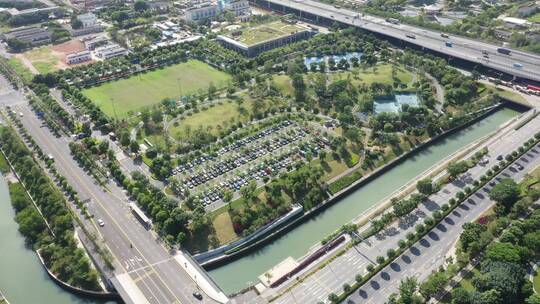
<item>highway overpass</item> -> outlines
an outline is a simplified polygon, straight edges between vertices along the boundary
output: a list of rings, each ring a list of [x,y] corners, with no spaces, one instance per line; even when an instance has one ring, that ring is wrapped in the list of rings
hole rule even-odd
[[[295,14],[301,19],[309,20],[319,24],[330,25],[336,22],[343,25],[357,27],[377,34],[396,39],[451,57],[456,58],[513,76],[520,79],[540,82],[540,56],[525,52],[512,49],[509,55],[502,54],[497,51],[499,46],[472,39],[452,35],[448,38],[442,37],[440,32],[408,25],[390,23],[381,18],[362,14],[357,12],[310,0],[250,0],[254,5],[286,14]],[[452,47],[446,46],[447,41],[452,42]],[[488,57],[483,56],[484,49],[488,52]]]

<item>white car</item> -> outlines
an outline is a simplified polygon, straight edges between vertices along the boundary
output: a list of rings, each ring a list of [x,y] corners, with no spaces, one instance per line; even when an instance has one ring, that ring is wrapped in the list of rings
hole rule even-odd
[[[103,227],[105,224],[103,220],[102,219],[98,219],[98,223],[100,227]]]

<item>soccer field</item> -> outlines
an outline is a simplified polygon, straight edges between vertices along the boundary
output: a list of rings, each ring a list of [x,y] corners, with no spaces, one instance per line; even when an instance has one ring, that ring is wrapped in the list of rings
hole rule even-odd
[[[200,90],[206,91],[211,82],[217,87],[222,87],[231,79],[230,75],[220,71],[200,61],[194,60],[189,61],[142,74],[128,78],[106,83],[102,85],[83,90],[83,94],[89,98],[100,107],[103,112],[109,116],[121,118],[126,117],[129,111],[135,112],[145,107],[159,103],[163,98],[179,98],[180,95],[186,95],[194,93]]]

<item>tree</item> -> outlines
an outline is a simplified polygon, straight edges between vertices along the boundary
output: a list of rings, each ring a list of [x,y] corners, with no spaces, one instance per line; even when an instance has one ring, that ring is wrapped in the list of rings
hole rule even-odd
[[[83,23],[75,16],[71,19],[71,25],[73,29],[79,29],[83,27]]]
[[[448,282],[448,278],[445,272],[438,272],[431,275],[426,281],[421,284],[419,289],[420,293],[424,296],[424,298],[428,299],[432,297],[438,293],[442,291]]]
[[[514,180],[507,178],[505,178],[492,188],[489,194],[490,199],[494,200],[502,211],[507,212],[511,209],[515,202],[519,199],[520,191],[518,184]]]
[[[525,280],[525,270],[521,265],[511,262],[484,260],[481,265],[481,273],[473,282],[476,288],[483,292],[494,289],[500,294],[498,298],[502,299],[501,303],[518,303],[519,302],[522,287]],[[494,295],[485,295],[490,298]]]
[[[130,143],[130,136],[128,132],[126,131],[122,131],[122,133],[120,135],[120,144],[125,147],[127,147]]]
[[[462,287],[458,287],[452,291],[451,296],[452,300],[452,304],[473,304],[473,297],[471,293]]]
[[[537,257],[540,256],[540,231],[536,231],[534,232],[528,233],[524,235],[523,239],[523,243],[525,247],[529,249],[531,253],[535,254]]]
[[[12,39],[8,39],[7,42],[8,46],[15,52],[19,52],[29,47],[29,44],[23,41],[16,38],[10,38]]]
[[[525,303],[528,304],[540,304],[540,294],[533,294],[526,299]]]
[[[134,10],[140,12],[147,10],[149,7],[146,1],[139,0],[134,3]]]
[[[422,297],[417,294],[418,284],[416,278],[412,277],[408,277],[401,281],[399,288],[399,292],[400,296],[399,303],[408,304],[416,304],[423,303]]]
[[[498,242],[494,242],[487,247],[484,260],[488,260],[494,262],[503,262],[514,263],[518,264],[522,263],[524,255],[524,251],[523,247],[513,245],[509,243]]]
[[[432,193],[433,191],[433,187],[432,180],[428,178],[418,181],[416,187],[419,192],[423,194],[428,195]]]
[[[139,147],[140,148],[138,143],[135,141],[131,141],[130,146],[130,148],[131,152],[136,153],[140,152],[139,151]]]
[[[454,178],[463,173],[468,169],[467,164],[466,162],[462,161],[460,162],[453,162],[449,164],[447,170],[450,176]]]

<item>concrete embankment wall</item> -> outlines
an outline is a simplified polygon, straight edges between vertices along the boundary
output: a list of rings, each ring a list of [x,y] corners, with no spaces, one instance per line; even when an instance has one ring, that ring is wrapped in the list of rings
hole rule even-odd
[[[49,277],[57,284],[62,288],[68,291],[85,297],[101,299],[108,300],[121,300],[120,296],[116,293],[112,292],[103,292],[88,290],[73,286],[61,280],[49,270],[40,254],[39,250],[37,250],[36,253],[40,262],[46,271]]]
[[[267,234],[280,227],[287,224],[290,221],[300,216],[303,210],[301,206],[294,206],[293,209],[283,216],[258,229],[253,233],[239,240],[212,250],[193,255],[193,258],[201,265],[205,266],[216,263],[224,259],[228,256],[234,255],[231,251],[239,250],[244,247],[248,246]]]
[[[453,134],[470,126],[485,118],[498,110],[504,106],[509,106],[508,102],[503,102],[491,108],[485,112],[471,120],[463,124],[438,135],[420,144],[409,151],[396,158],[384,166],[361,178],[346,188],[340,191],[319,205],[304,213],[301,216],[289,219],[288,222],[277,227],[272,231],[266,231],[266,236],[258,235],[258,240],[244,247],[229,254],[222,254],[212,259],[201,263],[206,269],[212,269],[237,259],[262,246],[293,229],[311,217],[323,211],[369,182],[385,173],[410,157],[413,156],[425,148],[448,136]],[[511,107],[518,107],[515,103],[511,103]],[[519,107],[523,109],[521,105]]]

